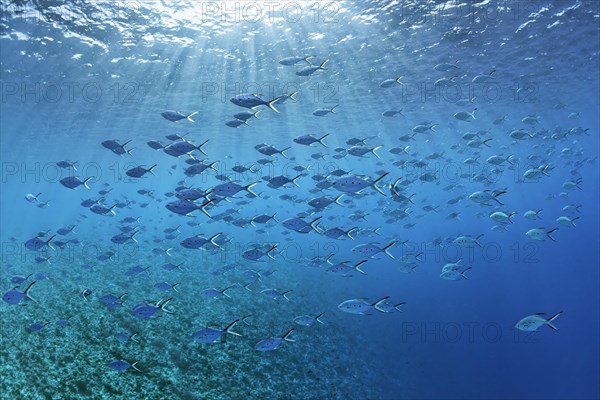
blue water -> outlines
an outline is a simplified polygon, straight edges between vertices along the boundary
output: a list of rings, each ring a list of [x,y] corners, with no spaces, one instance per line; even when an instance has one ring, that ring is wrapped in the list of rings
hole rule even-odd
[[[587,399],[600,398],[599,237],[599,3],[590,1],[483,1],[478,3],[361,1],[259,3],[211,2],[2,2],[0,49],[1,260],[0,385],[3,398],[292,399],[430,399],[434,398]],[[214,202],[189,218],[166,209],[183,185],[209,192],[225,179],[252,187],[258,198],[243,191],[234,196],[205,195]],[[384,196],[369,186],[359,193],[345,193],[339,204],[315,211],[307,202],[318,196],[338,197],[339,185],[319,190],[316,185],[341,179],[329,173],[338,168],[369,183],[388,172],[378,185]],[[219,164],[197,176],[185,176],[187,154],[176,158],[146,145],[152,139],[167,147],[173,133],[196,145],[210,141],[192,156]],[[244,109],[229,99],[246,92],[267,100],[295,92],[294,99],[267,109],[236,129],[224,124]],[[331,256],[332,262],[369,260],[346,278],[310,261]],[[200,343],[191,336],[205,326],[220,329],[248,315],[217,343]],[[387,307],[372,307],[363,315],[345,313],[337,306],[346,300],[362,298],[371,305],[389,295]],[[515,329],[520,319],[541,312],[559,317],[533,333]],[[278,62],[287,57],[309,57],[312,64],[328,63],[309,77],[295,74],[310,62],[287,66]],[[221,250],[210,244],[194,251],[180,245],[195,234],[208,238],[218,233]],[[136,305],[172,300],[150,319],[135,318]],[[282,221],[298,216],[307,222],[322,217],[307,234],[288,230]],[[381,248],[393,241],[390,255],[365,256],[352,249],[372,242]],[[271,353],[255,350],[259,340],[281,337],[294,327],[290,337]],[[460,259],[465,278],[441,279],[442,267]],[[22,291],[33,282],[29,299],[12,306],[5,296],[12,288]],[[139,231],[133,240],[119,246],[110,240],[126,226]],[[277,249],[256,263],[241,256],[255,246],[265,252],[276,243]],[[507,192],[483,205],[468,197],[482,190]],[[89,198],[115,210],[100,216],[79,204]],[[297,186],[269,187],[266,178],[299,176]],[[92,178],[86,187],[69,189],[59,182],[69,176]],[[101,144],[108,139],[124,143],[131,154],[117,155]],[[199,114],[173,123],[160,115],[167,110]],[[322,322],[303,327],[293,321],[297,316],[322,314]],[[106,294],[127,294],[113,311],[100,298]],[[293,139],[309,133],[329,146],[297,144]],[[125,171],[156,164],[152,174],[131,179]],[[34,251],[24,246],[29,239],[49,240],[50,246]],[[254,147],[265,142],[286,154],[264,155]],[[335,226],[352,233],[334,240],[322,232]],[[231,287],[222,298],[208,299],[201,291]],[[493,212],[515,213],[511,221],[497,222],[489,217]],[[288,298],[270,299],[262,290],[290,291]],[[110,366],[118,359],[136,365],[120,372]],[[248,224],[252,217],[277,214],[265,224]],[[179,286],[162,294],[154,285],[163,281]],[[480,237],[477,243],[458,245],[457,236]],[[119,342],[116,333],[137,334],[136,341]],[[76,171],[55,165],[62,160],[77,161]],[[525,234],[533,228],[543,228],[541,241]],[[149,270],[132,277],[126,271],[137,265]],[[315,117],[314,110],[335,107],[335,113]],[[542,209],[537,220],[525,218],[525,211]],[[525,172],[546,167],[545,173],[531,179]],[[560,225],[558,217],[571,218],[575,226]],[[497,166],[486,160],[494,155],[504,158]],[[253,168],[242,174],[231,169],[240,165]],[[58,230],[73,225],[75,231],[63,236]],[[181,269],[165,270],[165,263],[181,264]],[[352,138],[366,140],[352,150]],[[418,125],[434,125],[433,130],[419,131]],[[411,197],[412,201],[399,201],[396,193]],[[382,114],[390,110],[403,111],[391,117]],[[138,222],[121,222],[127,217],[140,217]],[[171,237],[163,230],[180,227]],[[32,323],[48,324],[34,332]],[[62,328],[55,321],[69,318]],[[107,261],[98,256],[114,253]]]

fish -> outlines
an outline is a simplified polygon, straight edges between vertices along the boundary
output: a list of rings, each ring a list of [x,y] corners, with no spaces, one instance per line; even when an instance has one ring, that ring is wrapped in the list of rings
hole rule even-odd
[[[339,106],[337,105],[336,105],[331,108],[324,108],[318,109],[312,112],[312,115],[322,117],[327,115],[328,114],[335,114],[337,113],[333,110]]]
[[[166,119],[172,122],[177,122],[181,120],[185,119],[191,122],[196,122],[191,118],[195,115],[199,113],[197,112],[193,112],[189,114],[185,115],[177,111],[166,111],[161,113],[161,116]]]
[[[50,247],[48,248],[54,249],[54,248],[51,244],[52,239],[57,235],[53,235],[47,240],[43,240],[41,239],[37,236],[26,241],[24,245],[28,249],[33,251],[37,251],[45,247]]]
[[[257,343],[255,347],[256,350],[263,352],[276,350],[282,343],[287,342],[294,342],[296,341],[289,338],[290,334],[295,330],[293,328],[288,331],[280,338],[272,338],[264,339]]]
[[[572,227],[576,227],[575,221],[579,219],[579,217],[570,218],[566,216],[561,216],[556,219],[556,222],[564,226]]]
[[[493,200],[497,202],[500,205],[504,205],[498,198],[498,196],[508,193],[504,190],[485,190],[483,191],[478,191],[473,193],[469,195],[469,199],[475,202],[483,205],[490,206],[489,202]]]
[[[77,167],[78,163],[77,161],[73,162],[66,160],[62,160],[57,162],[56,161],[56,165],[61,168],[66,169],[72,168],[74,171],[77,171],[76,165]]]
[[[143,177],[146,173],[154,174],[152,170],[157,166],[157,164],[153,164],[150,168],[146,169],[141,166],[138,166],[130,169],[126,171],[126,175],[130,177],[139,178]]]
[[[535,228],[531,229],[526,232],[526,236],[533,240],[539,241],[543,241],[547,238],[553,241],[556,241],[551,234],[556,231],[558,231],[558,227],[550,230],[546,230],[548,229],[541,227],[543,228]]]
[[[308,223],[303,219],[299,217],[294,218],[290,218],[283,221],[282,224],[285,228],[300,233],[309,233],[310,231],[314,231],[317,233],[321,233],[316,226],[316,222],[320,220],[323,217],[318,217]]]
[[[447,72],[461,68],[459,67],[460,60],[457,59],[453,64],[447,63],[441,63],[434,66],[434,70],[441,72]]]
[[[330,134],[326,134],[319,138],[318,138],[313,135],[307,134],[309,135],[305,135],[299,136],[293,139],[295,143],[307,146],[311,146],[315,143],[318,143],[327,148],[328,146],[322,141]]]
[[[326,260],[331,266],[326,269],[326,272],[333,274],[338,275],[345,277],[350,277],[350,274],[353,270],[365,275],[367,274],[359,267],[369,260],[363,260],[359,262],[353,266],[348,264],[351,261],[346,261],[334,264]]]
[[[80,186],[84,186],[86,189],[90,190],[90,188],[87,184],[89,181],[95,178],[94,176],[91,176],[87,178],[82,181],[78,178],[73,176],[69,176],[69,177],[64,178],[59,181],[62,185],[70,189],[75,189]]]
[[[287,301],[291,301],[290,300],[287,296],[287,294],[291,292],[291,290],[283,291],[279,289],[265,289],[260,292],[269,298],[275,300],[281,297],[285,298]]]
[[[343,302],[338,305],[338,309],[346,313],[354,314],[359,315],[371,315],[369,312],[374,310],[383,313],[387,312],[380,307],[390,296],[386,296],[373,303],[370,303],[367,298],[360,298],[347,300]]]
[[[281,96],[271,100],[266,101],[254,94],[241,94],[231,98],[230,101],[234,104],[243,107],[251,109],[262,105],[266,106],[275,112],[280,113],[274,106],[281,98]]]
[[[404,83],[400,81],[403,77],[404,76],[400,76],[397,78],[391,79],[387,79],[381,82],[379,86],[382,88],[389,88],[395,85],[395,84],[404,85]]]
[[[454,118],[455,118],[462,121],[470,122],[471,120],[475,120],[475,115],[474,115],[477,108],[475,108],[471,113],[465,112],[464,111],[460,112],[454,114]]]
[[[562,314],[562,311],[555,314],[547,319],[542,316],[546,313],[539,313],[525,317],[519,321],[515,324],[515,328],[522,331],[531,332],[535,332],[541,327],[545,325],[554,330],[558,332],[558,328],[552,324],[552,321]]]
[[[503,223],[508,223],[506,222],[513,224],[512,217],[518,213],[515,212],[507,213],[499,211],[497,211],[490,214],[489,217],[496,222]]]
[[[324,314],[325,313],[321,313],[315,316],[307,315],[302,315],[294,318],[294,322],[299,325],[302,326],[308,327],[313,326],[316,322],[324,325],[325,323],[320,319]]]
[[[326,70],[325,66],[329,61],[330,60],[326,59],[319,65],[312,65],[304,67],[297,71],[296,70],[296,75],[301,76],[309,76],[313,74],[318,71]]]
[[[231,335],[240,337],[242,335],[231,330],[236,323],[240,321],[238,318],[231,323],[224,329],[220,329],[208,327],[199,330],[193,333],[192,338],[194,340],[203,343],[210,344],[218,342],[221,337],[225,334],[229,334]]]
[[[205,208],[213,202],[213,200],[209,200],[205,202],[201,205],[198,205],[191,201],[187,200],[177,200],[169,203],[164,206],[170,211],[177,214],[187,216],[193,216],[193,211],[199,210],[203,213],[210,218],[210,216]]]
[[[385,194],[377,185],[378,181],[379,182],[389,174],[386,172],[376,179],[371,182],[361,178],[357,177],[349,177],[341,178],[335,181],[332,186],[336,189],[344,192],[358,194],[368,187],[371,187],[381,194],[385,196]]]
[[[31,203],[35,203],[39,202],[39,197],[42,193],[41,192],[36,194],[35,195],[30,193],[25,196],[26,201],[30,202]]]
[[[209,244],[219,249],[223,249],[219,244],[215,242],[215,239],[223,234],[221,232],[214,235],[207,239],[199,235],[192,236],[185,239],[179,244],[184,247],[190,249],[204,249],[205,246]]]
[[[277,249],[279,243],[272,246],[265,252],[259,247],[255,247],[252,249],[243,252],[241,256],[245,259],[249,261],[260,261],[265,256],[269,257],[270,259],[275,260],[275,258],[270,254]]]
[[[122,360],[114,360],[109,363],[109,368],[118,372],[122,372],[128,370],[126,369],[132,368],[137,371],[141,373],[142,371],[138,369],[136,365],[138,364],[138,362],[130,363],[126,361]]]
[[[240,127],[242,125],[250,125],[244,120],[245,121],[234,119],[236,120],[231,120],[226,122],[225,125],[229,127],[236,128]]]
[[[257,115],[263,111],[261,110],[254,110],[252,111],[244,111],[234,114],[234,118],[240,121],[246,121],[252,118],[259,119]]]
[[[210,194],[225,197],[231,197],[235,195],[241,191],[246,191],[254,197],[259,197],[256,193],[252,191],[252,188],[260,182],[256,182],[243,186],[233,182],[228,182],[216,186],[210,190],[207,194],[207,196],[212,195]]]
[[[173,298],[170,298],[166,300],[161,299],[155,303],[148,302],[137,304],[132,310],[132,314],[135,318],[140,319],[146,319],[153,318],[158,310],[160,310],[168,314],[173,314],[173,311],[167,309],[166,306]]]
[[[188,141],[184,140],[172,143],[167,146],[163,148],[163,152],[167,154],[177,158],[185,154],[189,154],[194,151],[198,151],[205,155],[207,155],[203,148],[209,141],[210,139],[204,140],[204,142],[197,146]]]
[[[312,65],[310,61],[309,60],[315,57],[311,56],[300,57],[296,56],[292,56],[290,57],[286,57],[280,60],[279,64],[287,66],[291,66],[296,65],[300,63],[305,62],[311,65]]]
[[[392,254],[387,251],[399,241],[397,240],[392,240],[391,242],[382,248],[378,243],[370,243],[358,245],[353,248],[352,247],[352,251],[360,254],[365,257],[372,258],[378,254],[383,253],[394,260],[396,258]]]
[[[387,110],[382,113],[383,116],[388,117],[393,117],[396,115],[406,116],[402,113],[402,109],[399,110]]]

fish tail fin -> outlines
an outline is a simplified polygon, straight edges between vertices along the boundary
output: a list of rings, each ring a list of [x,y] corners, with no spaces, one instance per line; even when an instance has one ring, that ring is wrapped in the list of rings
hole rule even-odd
[[[240,321],[239,319],[236,319],[225,328],[224,331],[225,332],[232,335],[241,337],[242,335],[238,333],[231,331],[231,330],[236,323]]]
[[[546,324],[552,329],[556,331],[558,331],[558,328],[551,323],[554,319],[555,319],[560,315],[562,314],[562,310],[551,317],[546,321]]]
[[[482,142],[486,147],[490,148],[491,146],[488,145],[488,141],[489,142],[493,139],[489,138],[491,139],[487,139]]]
[[[251,194],[256,197],[259,197],[256,193],[251,190],[252,188],[253,187],[259,183],[260,182],[254,182],[244,187],[244,191],[245,190]]]
[[[290,300],[287,296],[288,294],[289,293],[293,290],[290,290],[286,291],[282,293],[282,297],[284,297],[287,301],[291,301]]]
[[[382,312],[386,312],[380,308],[379,309],[380,304],[386,301],[389,297],[390,296],[385,296],[376,302],[371,305],[376,309],[376,310]]]
[[[425,253],[421,252],[420,252],[418,253],[414,256],[417,261],[421,261],[422,263],[422,259],[419,257]]]
[[[134,231],[132,235],[129,238],[135,242],[136,243],[137,243],[137,239],[136,241],[135,236],[138,232],[139,234],[139,231]]]
[[[312,65],[309,60],[312,58],[314,58],[314,56],[306,56],[308,57],[304,57],[303,60],[309,64]]]
[[[218,172],[218,171],[214,166],[219,163],[221,162],[219,161],[218,160],[213,162],[208,165],[208,168],[214,170],[212,171]]]
[[[82,183],[85,188],[89,190],[90,188],[87,184],[88,180],[89,182],[90,180],[96,178],[93,176],[91,176],[89,177],[82,182]]]
[[[137,371],[141,373],[143,372],[138,368],[137,367],[136,365],[138,364],[138,361],[137,361],[132,364],[131,365],[132,368]]]
[[[512,212],[508,214],[508,219],[511,224],[513,223],[512,218],[514,216],[518,213],[515,212]]]
[[[299,175],[292,179],[291,181],[296,187],[300,188],[301,187],[297,184],[296,180],[303,176],[304,175],[300,174]]]
[[[274,99],[271,100],[266,103],[267,106],[273,111],[279,113],[279,112],[274,106],[278,101],[282,99],[283,96],[279,96]]]
[[[321,313],[315,317],[315,321],[319,323],[324,325],[325,323],[321,320],[320,319],[324,314],[324,312]]]
[[[258,116],[259,113],[263,111],[261,110],[257,110],[253,113],[253,117],[257,119],[259,119]]]
[[[112,215],[116,215],[114,211],[113,210],[118,204],[119,203],[115,203],[114,205],[108,208],[108,210]]]
[[[248,287],[254,282],[250,282],[244,285],[241,286],[246,290],[250,292],[252,292],[252,290]],[[260,277],[260,274],[259,275]]]
[[[380,156],[376,153],[376,149],[377,150],[383,147],[383,145],[378,145],[380,146],[377,146],[371,149],[370,152],[375,155],[379,160],[380,158]]]
[[[318,138],[318,142],[323,146],[327,148],[329,147],[322,141],[328,136],[329,136],[329,133],[328,133],[324,135],[319,139]]]
[[[343,193],[341,194],[335,198],[334,203],[335,203],[343,207],[345,206],[341,203],[339,201],[344,195]]]
[[[329,59],[327,59],[325,60],[319,65],[319,69],[321,70],[325,70],[327,69],[323,67],[329,62]]]
[[[402,313],[403,311],[400,307],[405,304],[406,304],[406,302],[403,302],[396,304],[394,307],[397,311]]]
[[[580,219],[580,217],[573,217],[575,218],[571,219],[571,222],[574,227],[576,227],[576,223],[575,225],[574,221]]]
[[[295,96],[299,93],[296,91],[292,92],[288,97],[292,100],[294,101],[298,100],[293,96]]]
[[[338,105],[333,106],[329,111],[330,112],[333,114],[336,114],[336,112],[334,111],[336,107],[337,109]]]
[[[551,235],[553,232],[558,231],[559,228],[555,228],[551,230],[546,233],[547,237],[553,241],[556,241]]]
[[[396,82],[397,83],[404,86],[404,84],[405,83],[401,82],[401,79],[404,77],[402,76],[400,76],[395,80]]]
[[[199,151],[206,156],[209,156],[204,152],[203,147],[205,145],[209,142],[209,140],[211,139],[208,139],[206,140],[198,146],[195,148]]]
[[[471,267],[466,268],[464,271],[462,271],[460,275],[465,279],[468,280],[470,279],[464,274],[469,270],[473,268]]]
[[[289,339],[290,334],[295,330],[293,328],[288,331],[282,336],[282,339],[289,342],[295,342],[295,340]]]
[[[152,174],[153,175],[155,175],[152,170],[158,165],[156,164],[153,165],[146,171]]]
[[[480,243],[479,244],[479,240],[484,236],[483,232],[482,234],[478,235],[474,240],[476,244],[480,247],[482,247]]]
[[[170,257],[172,256],[170,252],[170,251],[174,249],[172,248],[168,248],[165,252],[165,254],[169,256]]]
[[[334,253],[330,254],[330,255],[326,257],[325,262],[330,265],[334,265],[333,264],[330,260],[334,255]]]
[[[387,176],[389,173],[390,172],[386,172],[378,178],[372,182],[371,186],[377,191],[381,194],[385,196],[385,194],[377,185],[377,183]]]
[[[354,240],[354,237],[351,236],[351,232],[352,234],[353,232],[358,230],[358,227],[354,227],[348,230],[348,231],[344,233],[345,235],[346,236],[352,240]]]
[[[178,285],[179,287],[180,283],[176,283],[171,286],[171,287],[175,292],[179,293],[179,290],[177,288]]]
[[[271,247],[266,253],[267,256],[273,260],[275,260],[275,258],[271,255],[271,251],[272,253],[277,248],[279,244],[277,243]]]
[[[54,235],[52,236],[44,243],[52,249],[54,250],[54,248],[51,244],[51,242],[50,244],[51,240],[57,235]]]
[[[540,219],[542,218],[538,215],[544,210],[542,209],[538,209],[540,210],[536,211],[536,216],[540,217]]]
[[[388,252],[388,248],[389,249],[399,241],[397,240],[393,240],[386,246],[381,250],[388,256],[393,259],[395,259],[395,258],[392,254]]]
[[[217,243],[214,240],[222,234],[222,232],[220,232],[212,236],[209,240],[210,243],[214,246],[220,249],[222,249],[222,247]]]
[[[285,148],[279,151],[279,152],[283,157],[287,159],[288,158],[286,154],[285,155],[285,151],[291,148],[292,147],[289,147]]]
[[[37,281],[32,281],[25,290],[24,293],[26,298],[34,302],[39,304],[39,302],[32,297],[31,296],[29,293],[29,292],[31,288],[36,282]]]
[[[361,261],[354,266],[354,269],[358,272],[364,275],[366,275],[366,274],[360,267],[360,266],[368,261],[367,259]]]
[[[312,230],[319,234],[322,233],[319,230],[317,225],[314,225],[323,217],[319,216],[309,223],[310,226]]]
[[[280,222],[276,217],[277,212],[276,212],[271,216],[271,220],[272,218],[275,222],[280,223]]]
[[[173,314],[173,311],[167,309],[166,306],[172,299],[173,298],[170,298],[160,304],[159,306],[161,310],[168,314]]]
[[[195,122],[191,117],[195,116],[194,115],[198,114],[198,112],[193,112],[189,114],[185,118],[191,122]]]

